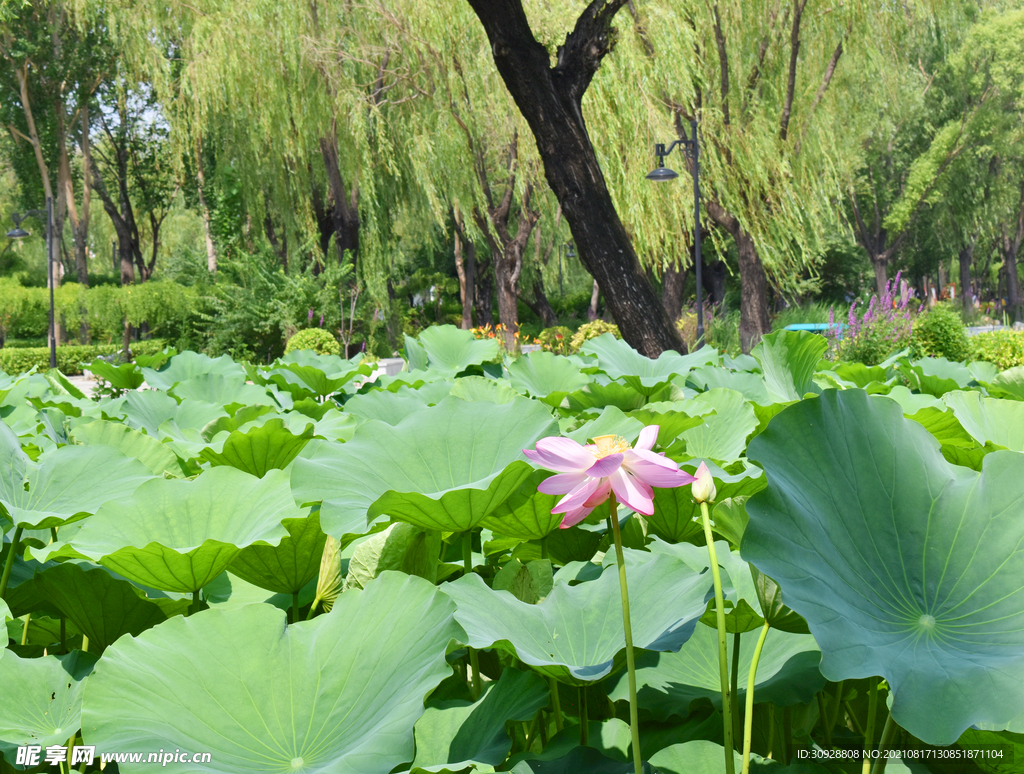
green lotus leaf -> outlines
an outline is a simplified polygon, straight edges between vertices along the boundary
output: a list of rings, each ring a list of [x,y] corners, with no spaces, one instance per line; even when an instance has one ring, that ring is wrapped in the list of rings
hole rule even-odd
[[[277,406],[278,404],[265,387],[246,383],[244,376],[226,376],[219,374],[202,374],[179,382],[169,389],[167,393],[183,401],[188,400],[197,401],[218,406],[227,406],[232,404]]]
[[[295,506],[284,471],[270,471],[261,479],[229,467],[218,467],[205,472],[194,480],[154,479],[139,487],[132,497],[111,503],[90,518],[70,541],[76,551],[134,581],[163,590],[185,593],[194,592],[211,581],[227,568],[244,547],[257,543],[276,545],[289,533],[282,523],[285,519],[302,518],[302,512]]]
[[[521,396],[511,388],[505,380],[500,381],[485,377],[477,376],[466,376],[457,379],[451,388],[450,395],[466,401],[485,401],[497,404],[504,404],[510,402]]]
[[[590,410],[614,407],[622,411],[631,411],[643,408],[649,402],[647,393],[641,392],[628,385],[615,382],[604,384],[597,382],[592,382],[585,387],[567,395],[560,404],[562,408],[568,408],[572,413],[593,412]]]
[[[395,394],[385,390],[374,390],[370,392],[353,396],[345,404],[345,411],[364,421],[376,420],[391,425],[396,425],[407,417],[427,407],[426,396],[415,390],[404,387]]]
[[[496,766],[503,762],[511,749],[512,741],[506,731],[506,723],[516,721],[530,721],[549,701],[548,685],[537,674],[509,668],[503,671],[499,680],[488,684],[484,693],[477,702],[455,701],[429,702],[423,714],[414,727],[416,751],[413,767],[427,771],[459,771],[473,764]]]
[[[690,713],[690,702],[706,697],[720,710],[721,702],[717,631],[709,626],[698,626],[691,637],[677,653],[641,653],[637,659],[637,693],[639,706],[651,713],[655,720],[663,721],[671,717],[686,718]],[[808,634],[793,634],[771,629],[767,635],[758,665],[755,687],[755,702],[773,702],[781,707],[810,702],[826,682],[818,668],[821,655],[814,638]],[[739,703],[745,702],[747,678],[759,631],[740,634]],[[623,673],[613,678],[609,687],[609,696],[613,701],[629,699],[627,675]],[[731,665],[735,636],[726,638]]]
[[[586,445],[595,437],[612,434],[620,436],[631,442],[635,441],[644,426],[641,421],[625,414],[617,406],[608,406],[603,408],[598,416],[581,424],[573,430],[564,434],[582,445]]]
[[[748,520],[745,504],[749,497],[743,496],[728,498],[720,498],[711,511],[713,526],[713,531],[728,541],[732,547],[739,548]]]
[[[278,593],[291,594],[298,592],[317,575],[326,539],[320,527],[319,512],[315,510],[304,518],[286,518],[282,522],[288,533],[277,545],[253,544],[241,549],[230,565],[230,571],[235,575],[255,585]]]
[[[692,370],[688,376],[688,382],[697,386],[703,391],[719,388],[729,389],[741,393],[745,399],[759,405],[767,405],[772,403],[762,374],[739,371],[731,371],[724,368],[712,366],[705,366]]]
[[[186,618],[178,617],[135,638],[124,638],[107,650],[87,686],[83,702],[82,731],[85,742],[102,750],[150,751],[167,745],[212,753],[210,764],[169,763],[163,770],[182,773],[250,774],[254,772],[294,772],[298,774],[385,774],[414,756],[413,725],[423,712],[423,698],[452,672],[444,657],[450,640],[462,638],[451,601],[425,580],[387,572],[365,589],[343,593],[331,613],[287,627],[285,613],[269,605],[250,605],[234,610],[207,610]],[[147,771],[145,764],[119,764],[125,774]]]
[[[1018,366],[999,373],[994,379],[983,383],[992,395],[1020,401],[1024,401],[1024,366]]]
[[[115,448],[126,456],[137,460],[150,470],[155,475],[173,474],[181,475],[182,471],[178,458],[167,445],[120,422],[98,420],[76,427],[71,434],[72,439],[81,444],[89,446],[105,445]]]
[[[594,747],[576,747],[559,759],[549,760],[545,758],[537,759],[521,760],[510,770],[510,774],[578,774],[582,772],[589,774],[631,774],[635,771],[633,762],[610,758]],[[613,754],[611,750],[607,754]]]
[[[290,363],[287,359],[296,354],[295,351],[275,365],[269,376],[270,380],[283,390],[295,393],[289,387],[294,381],[292,375],[297,379],[299,385],[305,387],[308,394],[322,398],[337,393],[343,386],[358,376],[370,376],[372,369],[368,364],[361,364],[330,355],[319,356],[309,351],[303,351],[302,358]],[[305,396],[296,394],[296,398]]]
[[[718,743],[702,740],[694,740],[666,748],[654,754],[650,760],[651,765],[661,774],[721,774],[724,768],[724,747]],[[830,774],[831,769],[816,763],[796,762],[786,766],[752,752],[750,762],[750,771],[756,774]],[[739,751],[734,751],[735,769],[740,772],[742,766],[742,756]],[[894,774],[896,770],[894,766],[886,770]]]
[[[943,400],[950,408],[965,430],[982,445],[990,442],[996,445],[1016,451],[1024,451],[1024,403],[986,397],[977,392],[954,391],[943,396]]]
[[[28,457],[22,450],[20,440],[13,430],[4,423],[0,421],[0,492],[12,493],[23,487],[25,477],[30,461]]]
[[[501,347],[497,339],[476,339],[471,332],[462,330],[450,325],[430,326],[419,335],[419,341],[428,359],[430,368],[453,374],[463,371],[469,366],[478,365],[493,360],[499,356]],[[422,365],[414,365],[410,360],[410,368],[422,368]]]
[[[806,331],[796,331],[780,330],[763,337],[760,343],[751,351],[751,355],[757,360],[761,368],[770,403],[787,402],[801,399],[808,393],[816,393],[820,391],[814,383],[813,379],[818,363],[828,348],[828,343],[824,336]]]
[[[780,414],[750,446],[747,454],[763,466],[770,486],[747,501],[749,521],[742,543],[743,556],[780,584],[788,605],[806,619],[823,653],[821,672],[833,681],[881,674],[894,694],[892,717],[906,730],[929,744],[952,744],[968,726],[980,722],[1003,723],[1018,715],[1024,700],[1024,524],[1019,517],[1024,499],[1024,456],[1003,450],[986,455],[981,473],[949,464],[940,454],[937,441],[921,426],[904,418],[897,404],[848,389],[796,404]]]
[[[885,382],[888,377],[886,369],[876,366],[870,366],[857,362],[842,362],[834,365],[832,370],[838,377],[856,387],[865,388],[873,382]]]
[[[551,512],[562,496],[558,495],[547,495],[536,490],[539,484],[551,475],[550,471],[538,470],[530,474],[514,493],[503,502],[488,516],[481,521],[482,526],[504,536],[521,540],[530,540],[541,539],[558,529],[565,514],[555,514]]]
[[[204,439],[211,440],[223,432],[229,434],[235,431],[243,431],[259,423],[261,419],[265,422],[272,417],[279,417],[273,406],[265,405],[254,405],[240,408],[230,416],[220,416],[202,428],[201,434]],[[324,412],[329,408],[324,405]],[[315,418],[319,419],[320,415]]]
[[[695,400],[706,402],[716,410],[714,414],[704,416],[703,424],[684,431],[679,437],[685,442],[686,453],[689,457],[710,459],[728,462],[739,459],[744,452],[747,437],[756,429],[758,422],[752,406],[736,390],[714,389],[696,396]]]
[[[283,419],[275,418],[244,432],[236,431],[231,433],[224,442],[220,453],[208,447],[200,455],[200,459],[211,463],[214,467],[229,466],[259,477],[264,476],[269,470],[286,468],[313,437],[315,427],[309,422],[301,434],[294,434],[286,427]]]
[[[890,392],[883,396],[896,401],[902,408],[904,414],[910,416],[918,413],[925,408],[931,407],[944,411],[949,409],[940,399],[932,395],[912,393],[908,388],[902,385],[896,385]]]
[[[958,746],[966,750],[974,751],[975,756],[971,761],[985,774],[1019,774],[1024,756],[1024,732],[994,731],[968,728],[958,741]],[[996,752],[1001,753],[1000,757],[993,757]]]
[[[416,339],[404,334],[404,349],[409,371],[419,370],[424,371],[429,368],[428,356],[424,347]]]
[[[933,407],[927,407],[906,417],[924,426],[943,446],[954,446],[968,449],[973,448],[977,445],[974,438],[967,432],[958,420],[954,411],[940,409]],[[976,396],[980,393],[971,393]]]
[[[507,561],[494,577],[492,589],[508,591],[519,600],[532,604],[536,604],[550,593],[553,587],[553,575],[551,562],[547,559],[529,561],[525,564],[514,558]]]
[[[496,646],[510,652],[540,672],[571,685],[582,685],[605,678],[612,670],[625,646],[617,572],[604,572],[597,580],[575,586],[558,582],[543,602],[535,605],[518,600],[508,592],[490,590],[477,574],[467,575],[441,588],[457,602],[456,618],[468,633],[468,644],[481,649]],[[705,607],[705,596],[711,585],[710,577],[691,571],[681,560],[670,556],[655,556],[630,568],[630,604],[633,639],[636,647],[653,650],[675,650],[688,639]]]
[[[9,479],[0,479],[0,501],[15,524],[28,529],[42,529],[59,526],[82,518],[94,512],[108,501],[131,494],[144,482],[153,479],[153,473],[137,460],[130,459],[112,446],[67,446],[42,454],[38,464],[26,464],[25,484]]]
[[[628,416],[640,421],[645,425],[659,425],[658,442],[662,447],[667,447],[684,431],[703,424],[702,414],[692,415],[688,412],[696,408],[707,408],[707,414],[712,411],[706,404],[692,400],[685,401],[663,401],[647,404],[643,409],[630,412]]]
[[[896,365],[897,370],[905,377],[911,389],[937,397],[942,397],[945,393],[966,388],[973,380],[973,376],[963,364],[949,361],[944,358],[933,358],[927,357],[912,362],[902,361]]]
[[[550,352],[537,351],[526,354],[509,363],[508,368],[512,387],[517,391],[536,398],[543,398],[572,392],[582,389],[590,383],[591,379],[582,374],[580,370],[567,359]]]
[[[162,622],[176,612],[183,612],[188,605],[167,600],[162,604],[149,598],[143,590],[122,579],[114,577],[107,569],[70,561],[40,568],[29,582],[42,600],[51,605],[71,622],[77,630],[88,637],[90,650],[98,653],[125,634],[135,635]]]
[[[138,366],[134,363],[123,363],[116,365],[97,359],[87,366],[87,370],[97,377],[109,383],[112,388],[123,391],[134,390],[141,386],[145,380],[144,376]]]
[[[503,406],[481,401],[469,402],[449,397],[436,406],[415,413],[394,426],[375,421],[360,425],[351,441],[341,445],[311,443],[293,463],[291,482],[296,499],[301,503],[322,502],[321,522],[325,532],[341,539],[345,534],[365,534],[367,519],[383,514],[429,529],[464,531],[477,525],[514,492],[531,471],[521,452],[539,438],[557,431],[545,405],[521,397]]]
[[[709,347],[704,347],[691,354],[683,356],[671,351],[662,352],[655,361],[637,352],[624,341],[607,333],[583,343],[582,353],[597,356],[601,370],[613,379],[621,379],[639,393],[649,395],[670,382],[675,376],[686,375],[692,368],[716,363],[720,360],[717,351]]]
[[[646,518],[652,532],[667,541],[672,542],[696,541],[703,542],[703,528],[699,518],[701,513],[699,504],[694,501],[689,485],[667,489],[655,489],[654,513]],[[705,461],[715,480],[718,501],[733,497],[751,495],[763,488],[766,482],[760,470],[752,466],[735,475],[728,473],[713,462]],[[682,470],[693,475],[702,460],[689,460],[680,464]]]
[[[225,354],[215,359],[202,354],[190,351],[186,351],[171,357],[157,369],[146,367],[141,369],[146,382],[150,387],[161,390],[167,390],[176,384],[201,375],[212,374],[239,379],[245,382],[246,374],[244,368]]]
[[[751,574],[753,578],[761,613],[766,623],[774,629],[795,634],[808,634],[809,630],[805,620],[784,604],[781,589],[773,579],[763,574],[754,565],[749,565]]]
[[[68,655],[23,659],[12,653],[0,660],[0,683],[4,688],[4,699],[0,704],[0,750],[7,762],[16,760],[16,751],[19,746],[39,746],[66,745],[69,738],[78,731],[81,724],[82,695],[85,683],[96,662],[95,656],[75,650]]]
[[[349,562],[343,590],[354,588],[364,588],[374,579],[384,572],[391,570],[421,577],[431,582],[436,578],[441,544],[440,533],[432,530],[426,531],[409,524],[397,523],[359,543]]]
[[[149,436],[162,437],[167,434],[160,431],[171,422],[171,429],[200,431],[212,422],[228,414],[221,406],[193,400],[185,400],[179,405],[170,395],[150,390],[131,392],[127,397],[124,404],[125,417],[128,424],[137,429],[144,430]]]
[[[601,544],[604,536],[600,533],[588,530],[578,525],[567,529],[556,529],[544,538],[549,555],[559,564],[567,564],[571,562],[588,562],[593,558]],[[602,505],[592,514],[602,518],[601,510],[608,509],[608,505]],[[607,517],[608,513],[604,512],[603,518]]]

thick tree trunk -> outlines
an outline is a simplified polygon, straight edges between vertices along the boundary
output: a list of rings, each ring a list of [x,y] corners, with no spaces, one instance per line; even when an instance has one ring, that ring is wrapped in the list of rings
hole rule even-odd
[[[767,280],[764,268],[752,238],[741,227],[736,238],[738,251],[741,286],[741,301],[739,333],[742,351],[747,354],[760,340],[762,336],[770,332],[770,323],[767,299]]]
[[[588,320],[591,322],[598,320],[598,307],[600,295],[600,287],[598,281],[595,279],[593,283],[591,299],[588,307],[587,314]]]
[[[533,289],[534,299],[532,302],[525,298],[522,299],[541,320],[544,327],[547,328],[558,326],[558,318],[549,301],[544,290],[543,282],[540,278],[536,278],[533,284]]]
[[[687,272],[674,264],[665,268],[662,278],[662,304],[667,314],[671,320],[678,320],[682,312],[683,294]]]
[[[462,315],[461,326],[462,330],[470,330],[473,326],[473,307],[475,292],[475,277],[476,265],[474,244],[465,238],[460,210],[456,207],[452,211],[454,226],[454,256],[460,288],[460,296],[462,307]]]
[[[516,335],[518,331],[518,272],[514,261],[505,256],[494,255],[494,271],[497,296],[499,321],[503,328],[502,335],[503,344],[507,352],[514,352],[518,349]]]
[[[320,139],[320,146],[330,192],[331,216],[334,229],[335,241],[339,264],[344,263],[346,251],[351,254],[351,260],[355,265],[359,244],[358,192],[355,187],[349,195],[341,172],[335,127],[332,125],[331,134]]]
[[[708,291],[713,304],[719,306],[719,313],[724,315],[727,311],[725,305],[725,284],[728,271],[725,262],[720,260],[716,260],[706,264],[703,272],[704,286]]]
[[[886,254],[879,255],[875,254],[869,254],[874,272],[876,284],[876,294],[880,299],[885,293],[888,282],[887,270],[888,258]]]
[[[1022,183],[1015,233],[1011,235],[1004,224],[1002,228],[1002,249],[1004,268],[1006,275],[1009,313],[1014,322],[1020,321],[1022,317],[1022,303],[1020,283],[1017,265],[1017,260],[1020,248],[1024,242],[1024,183]]]
[[[558,53],[558,63],[552,69],[548,49],[535,39],[520,0],[468,0],[488,35],[497,69],[533,133],[543,162],[546,176],[568,222],[582,263],[596,279],[627,343],[652,358],[667,349],[682,349],[683,343],[641,267],[630,240],[614,206],[583,119],[580,101],[595,72],[615,37],[610,21],[626,0],[596,0],[587,7]]]
[[[480,327],[493,324],[494,274],[491,270],[491,262],[478,263],[476,280],[474,289],[477,312],[477,323]]]

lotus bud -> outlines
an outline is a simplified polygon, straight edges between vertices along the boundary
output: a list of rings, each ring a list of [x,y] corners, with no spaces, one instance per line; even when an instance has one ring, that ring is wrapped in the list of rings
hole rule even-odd
[[[696,478],[691,487],[692,495],[695,501],[699,503],[714,501],[717,493],[712,474],[703,461],[695,473]]]

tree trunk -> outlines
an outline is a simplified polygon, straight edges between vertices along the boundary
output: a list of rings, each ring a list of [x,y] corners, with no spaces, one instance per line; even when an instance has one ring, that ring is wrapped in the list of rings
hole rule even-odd
[[[600,287],[596,278],[593,283],[590,303],[588,307],[587,314],[588,320],[591,322],[598,320],[598,307],[600,295]]]
[[[629,237],[614,206],[583,119],[581,105],[584,92],[615,37],[610,22],[625,0],[608,3],[596,0],[587,7],[558,53],[558,63],[552,69],[548,49],[535,39],[520,0],[468,0],[487,33],[498,72],[534,134],[547,179],[568,222],[582,263],[596,279],[627,343],[651,358],[668,349],[682,349],[683,343],[641,267]]]
[[[971,269],[975,244],[973,238],[970,243],[962,248],[958,253],[961,294],[961,302],[964,318],[968,319],[973,313],[973,301],[974,295],[972,290]]]
[[[532,302],[525,298],[522,299],[541,320],[542,324],[545,328],[550,328],[558,325],[558,318],[549,301],[544,290],[542,279],[538,277],[533,283],[533,289],[534,299]]]
[[[481,326],[492,325],[493,319],[494,275],[488,263],[477,263],[477,274],[474,288],[477,312],[477,324]]]
[[[202,157],[202,143],[201,136],[197,143],[196,164],[198,197],[204,229],[208,271],[214,275],[217,271],[217,255],[212,235],[210,212],[205,197],[205,175]],[[123,280],[123,267],[122,269],[122,282]]]
[[[495,281],[497,296],[499,321],[502,326],[502,336],[503,344],[507,352],[513,353],[518,350],[517,342],[518,324],[518,272],[514,259],[496,254],[493,258]]]
[[[1017,258],[1024,239],[1024,184],[1022,182],[1015,234],[1011,236],[1004,223],[1002,230],[1002,248],[1004,268],[1006,273],[1009,312],[1014,322],[1021,321],[1022,303],[1020,284],[1017,266]]]
[[[331,134],[320,139],[320,147],[325,169],[330,193],[331,217],[334,229],[335,241],[339,264],[345,263],[345,252],[351,253],[351,260],[355,265],[359,243],[358,191],[354,188],[350,196],[346,191],[346,187],[341,173],[335,125],[332,123]]]
[[[888,255],[884,254],[880,255],[875,254],[871,254],[870,257],[875,276],[876,284],[876,294],[880,299],[885,293],[888,282],[887,271]]]
[[[752,239],[746,231],[740,228],[736,239],[738,252],[741,283],[740,336],[741,348],[744,353],[748,353],[760,340],[762,336],[770,332],[770,323],[767,299],[767,280],[764,268]]]
[[[454,226],[454,256],[460,288],[460,296],[462,307],[462,315],[461,326],[462,330],[470,330],[473,326],[473,306],[475,291],[475,247],[471,241],[466,240],[464,248],[464,234],[461,213],[456,206],[452,211]]]
[[[721,260],[716,260],[706,264],[703,274],[703,278],[705,281],[705,289],[710,284],[709,294],[713,304],[718,305],[719,309],[719,314],[723,315],[726,313],[725,298],[725,286],[727,274],[727,268],[725,262]]]
[[[671,320],[678,320],[681,315],[683,302],[683,293],[687,272],[676,264],[665,267],[662,279],[662,303],[667,314]]]

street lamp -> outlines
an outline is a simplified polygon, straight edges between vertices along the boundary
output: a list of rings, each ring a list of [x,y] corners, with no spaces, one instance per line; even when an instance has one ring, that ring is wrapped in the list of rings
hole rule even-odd
[[[693,162],[691,166],[694,191],[694,234],[697,318],[697,348],[704,345],[704,335],[702,279],[702,265],[700,231],[699,147],[696,120],[691,120],[692,139],[677,140],[667,147],[663,144],[656,144],[655,153],[658,158],[658,167],[647,174],[646,178],[656,182],[663,182],[676,179],[679,174],[664,165],[664,160],[677,146],[681,147],[687,158]]]
[[[46,235],[47,269],[50,300],[49,323],[50,368],[57,368],[56,347],[54,301],[53,250],[52,205],[52,197],[47,197],[45,210],[30,210],[23,214],[15,213],[11,216],[15,227],[6,234],[9,239],[21,239],[31,235],[20,227],[21,222],[30,216],[46,218]]]
[[[576,256],[575,248],[573,242],[567,242],[558,246],[559,266],[559,280],[560,296],[564,296],[563,279],[563,262],[562,257],[564,252],[567,257],[572,258]]]

